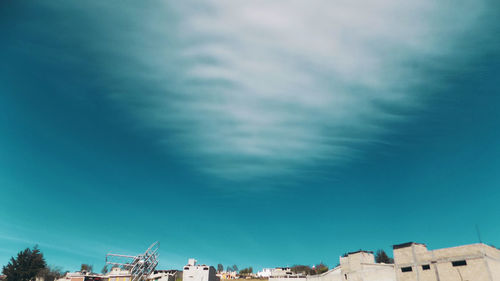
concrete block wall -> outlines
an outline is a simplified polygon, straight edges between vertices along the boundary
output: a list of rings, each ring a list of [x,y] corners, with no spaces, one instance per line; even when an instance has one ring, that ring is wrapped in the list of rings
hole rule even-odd
[[[394,245],[395,268],[397,281],[500,281],[500,252],[499,250],[484,244],[474,244],[430,251],[423,244],[411,243],[407,243],[399,245]]]

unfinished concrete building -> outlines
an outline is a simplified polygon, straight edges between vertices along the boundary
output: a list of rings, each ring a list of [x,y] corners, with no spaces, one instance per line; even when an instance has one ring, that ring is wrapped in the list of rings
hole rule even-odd
[[[396,281],[396,278],[393,264],[375,263],[373,252],[365,251],[358,251],[356,252],[349,253],[345,256],[340,258],[340,265],[322,274],[315,275],[301,276],[292,275],[276,277],[270,277],[268,281]]]
[[[104,276],[97,274],[89,272],[83,271],[78,271],[76,272],[68,272],[62,277],[56,280],[57,281],[108,281],[104,277]]]
[[[183,269],[183,281],[220,281],[220,277],[216,276],[216,271],[213,266],[203,265],[198,265],[196,259],[189,259],[187,265]]]
[[[340,258],[341,281],[395,281],[396,279],[394,271],[394,264],[375,263],[373,252],[367,251],[360,251],[351,253],[346,256]]]
[[[424,244],[410,242],[393,246],[394,251],[395,269],[397,277],[397,281],[500,281],[500,251],[493,247],[483,244],[474,244],[435,250],[428,250]]]
[[[177,270],[155,270],[148,276],[147,280],[150,281],[174,281],[179,278],[182,278],[182,272],[181,272]]]

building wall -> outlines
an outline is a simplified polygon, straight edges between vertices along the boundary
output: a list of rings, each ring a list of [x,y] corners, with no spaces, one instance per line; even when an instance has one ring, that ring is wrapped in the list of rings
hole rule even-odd
[[[484,244],[475,244],[429,251],[424,244],[407,243],[403,247],[396,245],[394,249],[394,255],[396,266],[397,281],[500,281],[500,251]],[[452,264],[455,262],[462,262],[466,264]],[[411,267],[411,271],[403,271]]]
[[[130,281],[130,276],[109,276],[108,279],[110,281]],[[73,281],[75,280],[70,280]]]
[[[85,277],[83,276],[79,276],[77,277],[71,277],[70,280],[73,281],[84,281]]]
[[[396,277],[394,271],[394,265],[390,264],[375,263],[373,252],[360,251],[360,252],[351,253],[340,259],[341,275],[341,281],[395,281]]]
[[[324,273],[316,275],[309,275],[305,278],[307,278],[307,281],[342,281],[341,276],[341,271],[340,267],[336,267],[336,268],[330,270]]]
[[[396,277],[393,265],[387,264],[363,264],[361,270],[355,273],[355,278],[349,278],[349,273],[348,276],[347,281],[357,280],[362,281],[395,281]]]
[[[437,263],[438,273],[440,281],[445,281],[478,280],[478,281],[482,280],[487,281],[491,280],[489,276],[489,272],[483,258],[474,258],[472,259],[466,259],[467,265],[461,266],[453,266],[450,261],[441,262]],[[432,279],[436,280],[437,278]]]
[[[184,267],[183,276],[183,281],[219,281],[220,279],[216,276],[216,272],[215,268],[211,266],[201,265],[197,265],[193,266],[186,266]]]
[[[108,281],[129,281],[131,280],[131,276],[129,271],[128,270],[117,267],[113,267],[108,274],[105,275],[106,278],[107,276]]]
[[[154,273],[148,276],[148,281],[175,281],[176,279],[177,273],[158,272],[156,273]]]
[[[374,256],[372,252],[360,251],[358,252],[350,253],[345,257],[341,257],[340,259],[340,263],[342,270],[343,271],[348,272],[352,272],[363,269],[362,268],[363,264],[373,264],[375,263],[374,258]]]
[[[492,257],[487,257],[486,260],[487,264],[492,276],[492,280],[495,281],[500,281],[500,259],[490,258]]]

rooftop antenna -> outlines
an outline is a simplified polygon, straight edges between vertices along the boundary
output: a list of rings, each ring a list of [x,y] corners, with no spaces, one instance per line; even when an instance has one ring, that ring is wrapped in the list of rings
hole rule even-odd
[[[481,238],[478,224],[475,225],[478,238],[480,244],[481,243],[482,245],[482,240]]]
[[[108,253],[106,256],[106,265],[119,266],[129,271],[131,275],[130,281],[142,281],[146,280],[149,275],[154,271],[158,263],[159,249],[159,242],[156,241],[142,254],[135,256],[116,254]]]

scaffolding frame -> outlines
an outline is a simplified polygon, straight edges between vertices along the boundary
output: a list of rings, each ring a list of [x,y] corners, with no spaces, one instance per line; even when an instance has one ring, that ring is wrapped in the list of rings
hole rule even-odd
[[[106,265],[119,266],[123,268],[128,270],[131,275],[131,281],[145,281],[149,275],[153,272],[158,264],[159,252],[159,243],[160,242],[156,241],[142,254],[136,256],[117,254],[108,253],[106,256]]]

